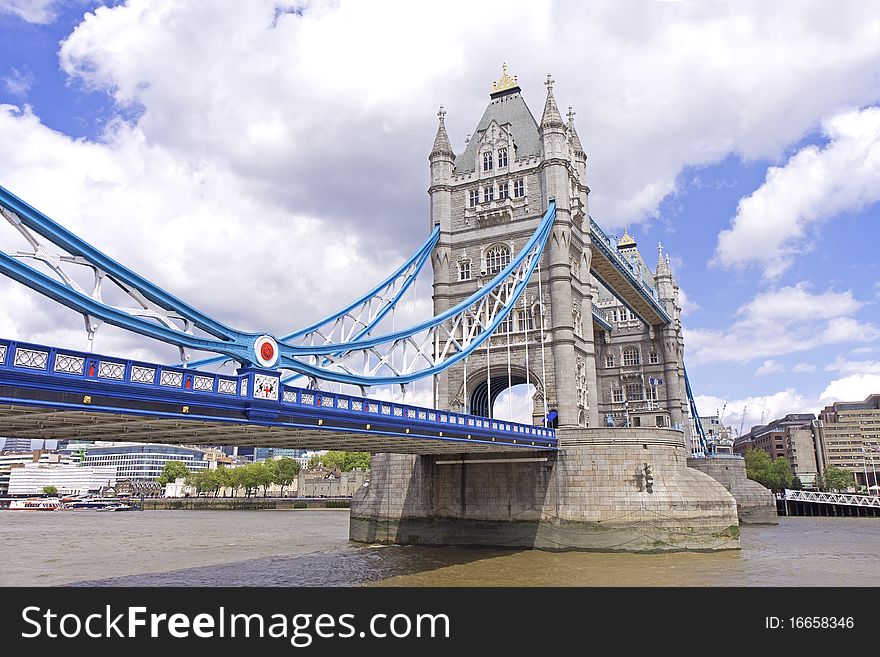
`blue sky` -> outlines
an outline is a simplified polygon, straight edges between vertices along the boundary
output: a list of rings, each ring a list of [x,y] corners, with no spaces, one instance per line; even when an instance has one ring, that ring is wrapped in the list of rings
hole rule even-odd
[[[592,215],[609,231],[629,225],[651,265],[661,240],[688,301],[684,317],[688,371],[704,414],[728,404],[725,421],[737,427],[747,405],[745,426],[789,412],[817,411],[827,402],[880,392],[880,270],[875,248],[880,241],[880,22],[867,3],[772,3],[539,3],[450,3],[426,25],[420,8],[401,3],[248,2],[69,2],[0,0],[0,140],[5,144],[0,183],[136,269],[232,324],[280,332],[339,306],[363,281],[378,280],[422,241],[427,225],[427,155],[436,127],[436,107],[443,103],[453,147],[459,152],[478,121],[503,58],[517,76],[534,115],[543,107],[545,72],[553,71],[557,102],[577,109],[576,124],[589,158]],[[78,318],[2,281],[0,292],[12,302],[0,311],[0,334],[81,348]],[[168,352],[110,330],[99,350],[145,358],[167,358]],[[230,272],[257,272],[219,279],[215,262]]]

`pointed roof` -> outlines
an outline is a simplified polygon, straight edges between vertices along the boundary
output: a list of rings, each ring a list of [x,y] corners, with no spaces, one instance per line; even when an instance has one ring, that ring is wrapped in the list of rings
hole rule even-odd
[[[454,153],[445,127],[445,121],[444,119],[446,112],[442,105],[438,111],[439,121],[439,126],[431,152],[431,156],[444,154],[454,157]]]
[[[662,244],[658,242],[658,262],[656,270],[656,277],[665,276],[671,276],[671,269],[669,263],[669,258],[668,254],[664,257],[662,249]]]
[[[574,152],[578,154],[584,154],[585,152],[574,125],[574,117],[576,114],[570,105],[567,116],[569,120],[568,126],[570,138],[571,147]]]
[[[549,73],[545,84],[547,87],[547,95],[540,125],[543,128],[548,127],[559,126],[564,127],[564,123],[561,116],[552,93],[552,88],[554,81]]]
[[[481,138],[493,120],[500,126],[505,127],[510,131],[515,147],[511,160],[539,155],[542,151],[538,131],[538,124],[521,95],[519,88],[515,87],[493,95],[492,99],[487,107],[464,152],[455,159],[455,168],[457,173],[474,172],[476,157],[479,151]]]

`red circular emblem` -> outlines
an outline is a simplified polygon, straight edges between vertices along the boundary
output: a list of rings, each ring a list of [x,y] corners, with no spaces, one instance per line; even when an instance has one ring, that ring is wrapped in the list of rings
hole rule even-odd
[[[260,354],[263,360],[270,361],[274,358],[275,352],[273,345],[268,341],[264,341],[260,348]]]

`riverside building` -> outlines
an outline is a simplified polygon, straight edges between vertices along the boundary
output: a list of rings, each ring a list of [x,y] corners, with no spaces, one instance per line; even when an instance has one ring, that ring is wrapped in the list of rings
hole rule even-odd
[[[849,402],[837,402],[825,407],[819,414],[819,429],[827,457],[827,464],[848,470],[853,473],[857,484],[861,486],[876,486],[878,481],[877,471],[880,467],[880,394],[872,394],[863,401]]]

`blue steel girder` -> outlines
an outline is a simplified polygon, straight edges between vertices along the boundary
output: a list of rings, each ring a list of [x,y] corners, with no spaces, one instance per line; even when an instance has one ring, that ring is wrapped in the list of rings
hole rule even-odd
[[[388,277],[358,299],[330,316],[307,327],[281,336],[278,340],[290,344],[307,345],[341,343],[356,341],[370,335],[371,331],[393,310],[402,297],[413,285],[428,259],[440,236],[440,229],[437,225],[421,248]],[[187,364],[193,368],[225,361],[223,356],[200,359]],[[302,374],[296,374],[293,378],[300,378]]]
[[[708,443],[696,405],[695,401],[689,381],[686,368],[683,367],[686,390],[690,411],[693,417],[696,430],[699,437],[704,456],[709,456],[710,453]]]
[[[649,326],[661,326],[672,322],[665,305],[658,297],[656,289],[650,286],[638,276],[632,264],[618,251],[616,242],[605,233],[594,220],[590,217],[591,257],[591,274]]]
[[[490,282],[459,305],[427,321],[388,335],[365,338],[366,329],[356,331],[351,341],[302,346],[277,341],[269,335],[237,331],[195,309],[111,259],[0,186],[0,213],[25,239],[33,250],[11,254],[0,252],[0,272],[62,304],[83,313],[89,328],[95,319],[183,348],[213,352],[248,365],[285,368],[315,378],[363,386],[407,383],[436,374],[465,357],[483,343],[512,310],[527,285],[541,255],[555,217],[555,202],[551,202],[538,228],[517,256]],[[136,308],[117,308],[102,301],[101,286],[108,279],[138,304]],[[93,269],[95,284],[91,294],[79,287],[63,268],[77,264]],[[47,264],[59,281],[21,261],[29,257]],[[51,242],[62,254],[49,253],[37,236]],[[202,330],[208,336],[194,336],[193,327]],[[422,248],[422,259],[431,250]],[[380,313],[394,307],[388,303]],[[359,358],[362,363],[351,366]]]
[[[6,436],[41,438],[122,438],[144,442],[199,442],[417,453],[556,449],[556,435],[551,429],[383,401],[283,386],[278,372],[249,368],[230,375],[128,360],[59,348],[0,340],[0,423]]]

